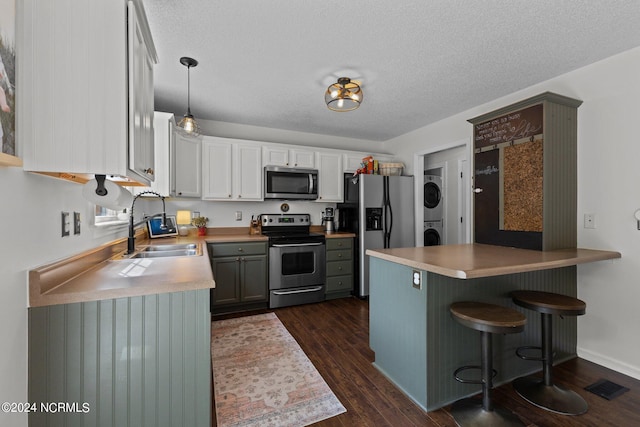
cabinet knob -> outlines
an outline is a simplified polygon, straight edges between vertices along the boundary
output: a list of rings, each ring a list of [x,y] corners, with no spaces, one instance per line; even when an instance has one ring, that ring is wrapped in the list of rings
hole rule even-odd
[[[342,282],[340,281],[337,283],[340,285],[342,285]]]
[[[336,245],[341,246],[342,246],[342,243],[340,242]]]
[[[339,266],[338,269],[341,270],[342,270],[342,266]]]
[[[229,194],[228,197],[231,198],[231,194]]]
[[[338,257],[341,258],[342,258],[342,254],[338,254]]]
[[[243,248],[241,247],[239,247],[238,250],[239,252],[243,252]]]
[[[295,163],[294,166],[297,166],[297,163]]]
[[[238,196],[238,198],[241,198],[242,197],[240,193]]]
[[[182,195],[182,192],[178,192],[178,195]]]
[[[239,259],[241,260],[239,261],[244,262],[245,260],[245,258],[243,257]]]
[[[239,262],[240,260],[240,259],[238,256],[236,259],[236,262]]]

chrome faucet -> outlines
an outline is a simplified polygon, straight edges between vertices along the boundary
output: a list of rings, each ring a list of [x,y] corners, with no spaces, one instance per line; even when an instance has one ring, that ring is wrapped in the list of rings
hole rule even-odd
[[[166,230],[167,228],[165,204],[165,197],[154,191],[143,191],[135,196],[132,202],[129,219],[129,233],[127,243],[127,250],[126,254],[132,254],[135,250],[135,235],[134,228],[152,218],[161,217],[161,221],[160,230]],[[162,209],[162,213],[155,214],[150,216],[145,216],[138,222],[134,224],[134,208],[136,200],[142,195],[153,195],[159,197],[162,201],[163,208]]]

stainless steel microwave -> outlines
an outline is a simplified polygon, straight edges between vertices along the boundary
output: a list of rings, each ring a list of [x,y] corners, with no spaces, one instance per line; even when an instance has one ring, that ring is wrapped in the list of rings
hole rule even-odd
[[[290,168],[275,166],[266,166],[264,169],[264,198],[269,199],[300,200],[316,200],[318,197],[318,170],[313,169]]]

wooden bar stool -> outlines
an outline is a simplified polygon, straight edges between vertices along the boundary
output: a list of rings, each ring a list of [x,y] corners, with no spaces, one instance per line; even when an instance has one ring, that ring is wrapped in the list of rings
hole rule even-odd
[[[587,411],[588,405],[584,399],[574,391],[565,389],[553,384],[552,377],[553,352],[552,331],[552,315],[585,315],[586,304],[579,299],[564,295],[537,291],[513,291],[511,296],[515,304],[541,313],[542,342],[540,347],[521,347],[515,353],[524,360],[534,360],[542,362],[543,372],[543,378],[532,376],[521,377],[513,381],[513,385],[518,394],[530,403],[549,411],[565,415],[580,415]],[[541,357],[529,357],[523,354],[521,350],[532,349],[541,349]]]
[[[527,318],[521,313],[513,309],[497,305],[478,302],[457,302],[450,305],[450,311],[453,318],[464,326],[480,331],[481,335],[481,366],[464,366],[454,371],[454,378],[458,381],[464,383],[482,384],[482,400],[470,398],[458,400],[453,404],[451,413],[458,425],[462,427],[469,426],[521,426],[525,425],[516,415],[503,408],[493,405],[491,399],[493,384],[492,379],[497,374],[493,368],[492,335],[498,333],[502,334],[522,332]],[[459,376],[461,372],[468,369],[481,369],[481,381],[464,379]]]

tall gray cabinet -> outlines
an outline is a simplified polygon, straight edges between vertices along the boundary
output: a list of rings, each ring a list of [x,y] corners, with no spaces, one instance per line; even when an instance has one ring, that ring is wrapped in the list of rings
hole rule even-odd
[[[539,250],[550,250],[564,248],[575,248],[577,243],[577,109],[583,101],[547,92],[469,120],[473,125],[474,149],[474,242]]]

